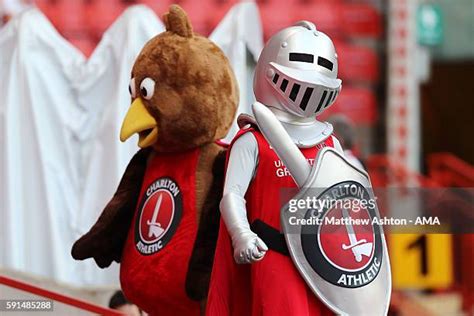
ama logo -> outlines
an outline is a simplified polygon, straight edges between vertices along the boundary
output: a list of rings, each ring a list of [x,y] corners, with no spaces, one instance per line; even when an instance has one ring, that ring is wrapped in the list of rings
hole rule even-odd
[[[135,244],[138,251],[144,255],[150,255],[159,252],[170,241],[178,226],[182,216],[182,196],[181,191],[177,183],[173,179],[166,177],[155,180],[147,189],[139,204],[139,211],[136,218],[135,225]]]

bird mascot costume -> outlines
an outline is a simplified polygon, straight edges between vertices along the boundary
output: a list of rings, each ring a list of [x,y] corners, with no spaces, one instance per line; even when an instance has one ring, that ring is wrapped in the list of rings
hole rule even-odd
[[[339,185],[344,189],[348,183],[370,188],[366,173],[348,163],[329,123],[319,121],[315,118],[332,105],[341,90],[341,80],[337,78],[338,66],[335,48],[330,38],[307,20],[284,29],[270,38],[258,60],[254,77],[254,91],[257,102],[253,104],[253,116],[242,114],[238,119],[240,130],[228,149],[223,196],[220,204],[221,220],[207,304],[207,316],[247,315],[260,316],[296,315],[301,316],[337,314],[360,315],[380,315],[387,312],[390,283],[390,277],[384,239],[379,227],[370,228],[365,233],[354,227],[343,227],[330,234],[319,233],[328,228],[323,225],[317,226],[288,225],[287,216],[298,217],[301,212],[288,212],[284,190],[300,190],[299,198],[312,194],[305,187],[321,187],[330,192]],[[327,216],[340,216],[340,210],[327,208],[314,213],[315,219]],[[368,208],[358,213],[373,217],[377,216],[377,211]],[[311,208],[302,208],[303,220],[308,218]]]
[[[127,298],[151,315],[199,315],[206,299],[219,223],[218,203],[222,194],[225,155],[223,148],[215,142],[224,137],[231,125],[238,105],[238,87],[229,62],[220,49],[208,39],[194,34],[186,14],[179,6],[173,5],[163,17],[167,31],[153,38],[144,46],[133,66],[129,88],[132,102],[121,127],[120,138],[123,142],[134,134],[138,134],[138,145],[141,149],[131,160],[114,195],[92,228],[73,245],[72,254],[75,259],[93,258],[100,268],[108,267],[113,260],[120,263],[120,279],[123,292]]]

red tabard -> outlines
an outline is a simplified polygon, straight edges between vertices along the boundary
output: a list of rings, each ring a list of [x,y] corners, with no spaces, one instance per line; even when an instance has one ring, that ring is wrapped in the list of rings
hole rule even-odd
[[[285,316],[289,315],[300,316],[332,315],[331,311],[313,294],[302,278],[289,257],[269,249],[261,261],[248,265],[237,265],[233,258],[233,251],[230,238],[223,222],[221,222],[211,280],[207,309],[207,316],[223,316],[232,315],[239,316],[258,315]],[[251,224],[257,218],[276,229],[280,230],[280,209],[284,202],[281,197],[281,190],[285,188],[295,188],[296,184],[281,161],[259,131],[252,129],[238,133],[233,141],[246,132],[251,131],[257,140],[259,157],[256,174],[250,185],[245,197],[248,217]],[[334,147],[332,136],[315,147],[300,150],[312,165],[319,149],[326,146]]]
[[[199,149],[182,153],[164,154],[158,154],[149,162],[142,185],[140,195],[134,217],[122,255],[120,277],[122,288],[126,297],[151,315],[199,315],[199,303],[189,299],[185,292],[185,280],[192,251],[197,231],[195,197],[195,177],[199,153]]]

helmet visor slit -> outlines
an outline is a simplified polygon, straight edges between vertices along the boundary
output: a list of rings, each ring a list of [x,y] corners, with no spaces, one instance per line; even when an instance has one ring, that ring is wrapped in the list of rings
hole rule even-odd
[[[288,84],[288,80],[287,79],[283,79],[281,84],[280,89],[283,92],[285,92]]]
[[[320,101],[316,110],[315,113],[319,112],[323,104],[327,94],[327,90],[325,90],[322,95]]]
[[[332,100],[332,99],[334,92],[335,91],[331,91],[328,98],[325,106],[324,107],[324,108],[328,107]]]
[[[314,89],[310,87],[307,87],[304,94],[300,104],[300,108],[304,111],[305,111],[308,103],[310,99]]]
[[[275,73],[275,74],[272,81],[273,81],[274,84],[277,84],[279,78],[279,74],[277,73]]]
[[[331,91],[328,98],[326,103],[324,107],[324,108],[328,107],[331,103],[334,93],[334,91]]]
[[[293,102],[295,101],[298,95],[300,89],[300,85],[296,83],[294,83],[291,91],[289,97]]]

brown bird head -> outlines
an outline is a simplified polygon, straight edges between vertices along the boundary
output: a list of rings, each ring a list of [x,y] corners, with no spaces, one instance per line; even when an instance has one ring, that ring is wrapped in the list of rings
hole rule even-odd
[[[152,146],[159,152],[176,152],[198,147],[224,137],[232,123],[238,105],[238,87],[229,62],[221,50],[207,38],[194,34],[186,13],[178,5],[172,5],[163,18],[166,26],[166,31],[151,39],[144,47],[137,58],[132,70],[130,88],[132,104],[123,122],[120,138],[124,141],[137,132],[139,136],[138,146],[142,148]]]

